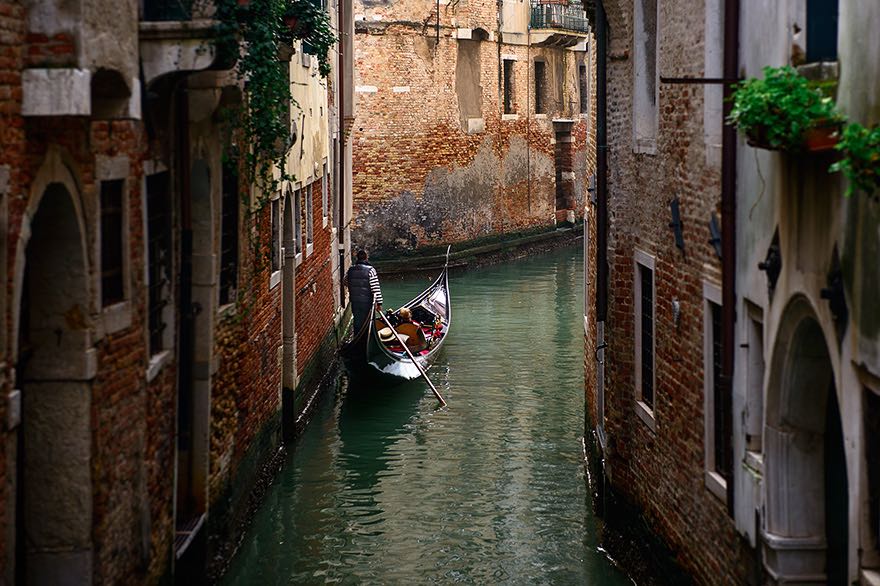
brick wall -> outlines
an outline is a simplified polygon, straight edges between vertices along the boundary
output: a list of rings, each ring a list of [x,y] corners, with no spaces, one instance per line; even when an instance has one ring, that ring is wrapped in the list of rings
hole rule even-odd
[[[312,218],[314,229],[313,253],[304,256],[302,264],[297,267],[295,275],[296,324],[297,348],[297,374],[301,377],[316,354],[321,343],[332,329],[335,311],[335,305],[331,269],[331,254],[336,254],[331,237],[331,226],[322,227],[322,201],[321,196],[322,180],[316,180],[305,188],[305,194],[313,199]]]
[[[574,118],[572,152],[575,161],[585,163],[587,124],[574,108],[578,105],[577,63],[585,53],[559,49],[452,38],[454,27],[482,27],[486,33],[498,27],[495,2],[469,2],[466,7],[442,7],[439,42],[432,25],[436,7],[431,3],[409,2],[382,7],[356,7],[356,16],[363,11],[365,19],[356,23],[356,84],[359,114],[354,126],[354,197],[356,224],[353,240],[381,255],[444,242],[458,242],[482,236],[553,224],[555,220],[556,184],[553,118]],[[536,117],[533,93],[534,77],[532,62],[535,58],[546,60],[548,76],[548,113]],[[500,56],[513,58],[513,100],[515,116],[502,116]],[[587,164],[576,166],[575,197],[577,210],[582,206],[584,179],[594,172]],[[462,71],[461,61],[477,51],[474,61],[480,79]]]
[[[720,170],[708,162],[703,137],[703,91],[700,85],[658,84],[659,114],[656,154],[635,154],[632,136],[633,98],[632,3],[606,2],[612,22],[608,69],[609,202],[609,311],[605,334],[610,345],[606,363],[605,413],[608,444],[606,455],[607,475],[615,491],[642,511],[650,527],[668,543],[682,565],[702,583],[739,583],[745,581],[747,554],[722,501],[705,486],[703,362],[703,281],[720,283],[720,263],[709,243],[708,220],[720,206]],[[655,383],[654,418],[657,430],[652,430],[635,412],[634,270],[634,249],[655,256]],[[658,70],[662,76],[701,76],[703,60],[703,11],[688,1],[661,2]],[[669,201],[676,196],[680,199],[685,245],[684,254],[674,246]],[[681,302],[681,323],[675,326],[672,311],[673,298]],[[588,392],[591,405],[595,405],[594,392]]]

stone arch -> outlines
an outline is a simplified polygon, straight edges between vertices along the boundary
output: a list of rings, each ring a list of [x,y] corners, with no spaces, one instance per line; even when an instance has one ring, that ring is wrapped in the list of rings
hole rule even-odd
[[[791,301],[783,314],[772,357],[765,413],[765,490],[764,535],[765,567],[773,580],[812,583],[844,583],[847,571],[848,517],[846,459],[834,368],[829,352],[828,338],[822,328],[813,307],[805,297],[799,296]]]
[[[29,205],[24,215],[16,255],[12,344],[16,368],[16,383],[22,394],[22,417],[15,436],[18,445],[15,470],[16,576],[20,584],[90,583],[92,578],[91,384],[96,372],[95,351],[92,346],[93,327],[90,308],[93,302],[83,217],[76,182],[58,150],[51,150],[33,185]]]

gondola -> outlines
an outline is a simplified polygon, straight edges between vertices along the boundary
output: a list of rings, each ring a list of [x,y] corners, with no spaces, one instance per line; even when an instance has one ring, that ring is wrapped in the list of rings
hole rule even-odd
[[[402,380],[412,380],[420,376],[419,370],[413,363],[376,310],[374,305],[372,316],[348,344],[345,352],[350,369],[364,376],[374,375],[383,378]],[[439,352],[448,336],[452,313],[450,303],[448,276],[449,249],[447,249],[445,264],[439,275],[427,289],[402,306],[410,309],[413,321],[418,322],[423,336],[420,347],[409,347],[421,367],[427,369]],[[394,326],[400,324],[399,309],[384,314],[385,319]]]

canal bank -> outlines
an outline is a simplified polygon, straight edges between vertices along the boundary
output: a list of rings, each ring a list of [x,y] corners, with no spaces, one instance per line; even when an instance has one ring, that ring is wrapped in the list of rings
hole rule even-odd
[[[449,257],[450,266],[455,270],[472,269],[533,256],[571,246],[583,236],[583,222],[575,224],[565,224],[558,227],[543,227],[521,231],[496,234],[451,245]],[[428,272],[438,272],[445,265],[447,245],[442,245],[422,247],[412,253],[393,256],[371,255],[371,261],[381,276],[408,276]]]
[[[224,584],[277,584],[343,580],[373,583],[533,581],[555,583],[627,584],[630,579],[600,548],[582,461],[583,408],[581,322],[576,318],[583,304],[581,248],[567,248],[552,253],[455,275],[451,282],[454,324],[445,352],[430,374],[450,404],[441,410],[422,381],[390,389],[364,388],[343,379],[321,401],[312,421],[272,485],[224,579]],[[387,306],[397,306],[423,288],[428,276],[382,284]]]

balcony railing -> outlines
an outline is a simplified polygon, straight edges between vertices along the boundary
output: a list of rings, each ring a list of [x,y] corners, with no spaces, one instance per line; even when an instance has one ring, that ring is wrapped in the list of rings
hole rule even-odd
[[[547,0],[532,0],[531,9],[530,28],[535,29],[557,29],[585,33],[589,31],[588,19],[583,6],[579,3],[573,3],[551,2]]]
[[[191,20],[192,16],[193,0],[143,0],[143,20],[150,22],[173,21],[182,21]]]

